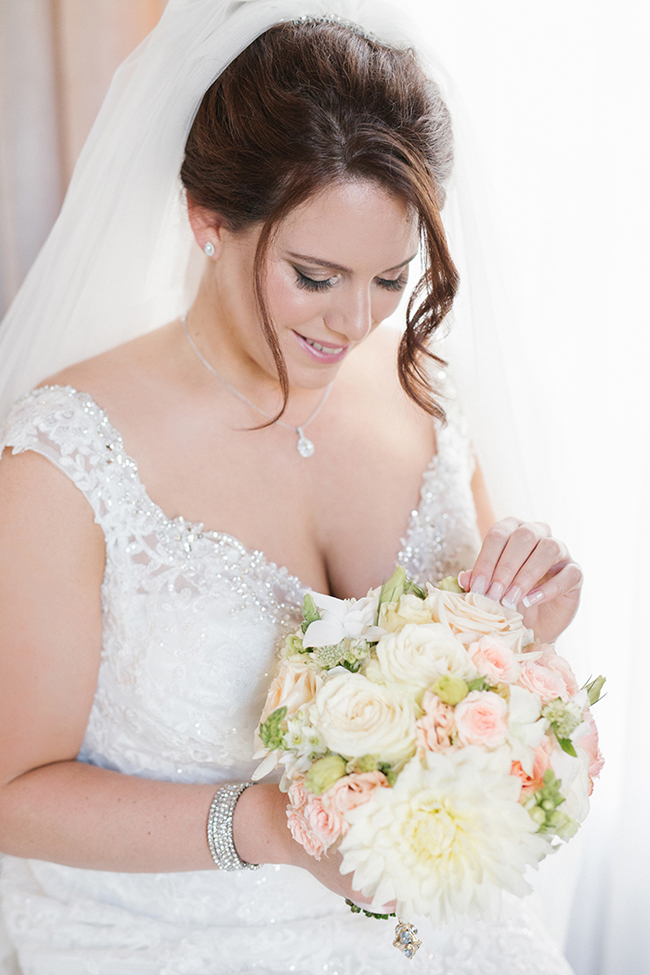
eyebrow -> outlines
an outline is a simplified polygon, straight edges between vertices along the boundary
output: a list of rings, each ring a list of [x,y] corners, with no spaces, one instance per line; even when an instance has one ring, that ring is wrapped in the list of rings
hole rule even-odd
[[[288,255],[290,258],[321,267],[325,269],[345,273],[351,273],[350,269],[332,262],[311,256],[298,254],[290,252]],[[380,272],[383,274],[398,270],[404,267],[413,260],[417,255],[417,251],[414,255],[397,265]]]

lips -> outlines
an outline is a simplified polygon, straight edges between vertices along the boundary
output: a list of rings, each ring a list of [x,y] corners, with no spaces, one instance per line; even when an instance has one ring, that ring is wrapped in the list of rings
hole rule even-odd
[[[306,337],[297,332],[294,332],[302,347],[315,359],[320,362],[334,363],[340,361],[347,353],[349,349],[349,345],[341,346],[330,346],[312,339]]]

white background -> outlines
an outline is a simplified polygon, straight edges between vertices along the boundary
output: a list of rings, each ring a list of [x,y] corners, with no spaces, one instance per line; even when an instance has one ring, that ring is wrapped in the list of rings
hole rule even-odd
[[[650,763],[648,756],[649,618],[648,551],[650,540],[647,507],[650,430],[650,357],[648,295],[650,272],[650,136],[650,5],[636,0],[546,0],[436,0],[428,5],[431,41],[461,91],[493,192],[493,208],[508,242],[513,267],[538,334],[527,338],[534,346],[546,396],[538,402],[520,403],[537,455],[537,517],[551,522],[586,572],[582,614],[567,636],[579,676],[603,671],[609,678],[609,694],[597,711],[607,763],[579,847],[561,852],[544,874],[546,901],[555,931],[567,928],[567,955],[579,975],[647,975],[650,970]]]

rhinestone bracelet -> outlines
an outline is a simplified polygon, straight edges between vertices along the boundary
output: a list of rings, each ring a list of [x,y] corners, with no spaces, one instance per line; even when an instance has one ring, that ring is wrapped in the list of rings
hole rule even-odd
[[[243,791],[255,783],[249,782],[228,784],[220,788],[216,793],[210,807],[207,824],[207,840],[212,857],[220,870],[226,871],[258,869],[261,865],[242,861],[238,855],[233,841],[233,817],[236,804]]]

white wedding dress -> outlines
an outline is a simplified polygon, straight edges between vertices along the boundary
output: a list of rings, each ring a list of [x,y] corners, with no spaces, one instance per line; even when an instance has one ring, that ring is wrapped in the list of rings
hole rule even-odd
[[[251,759],[253,734],[272,672],[277,638],[298,623],[303,590],[299,580],[227,534],[166,516],[149,498],[115,428],[89,395],[67,387],[45,387],[30,393],[13,407],[0,441],[17,452],[31,449],[49,458],[84,493],[106,538],[106,568],[102,592],[104,645],[97,688],[79,760],[126,773],[169,781],[213,783],[249,779],[255,765]],[[570,969],[529,904],[508,896],[500,922],[435,931],[421,925],[422,949],[413,961],[406,960],[392,945],[393,923],[353,915],[341,900],[297,867],[265,866],[254,872],[205,871],[157,875],[102,872],[5,857],[1,883],[3,917],[23,975],[334,975],[570,975]],[[416,580],[437,579],[472,565],[479,542],[469,482],[473,463],[466,438],[451,409],[452,422],[438,432],[438,452],[424,475],[419,508],[411,514],[399,559]]]

